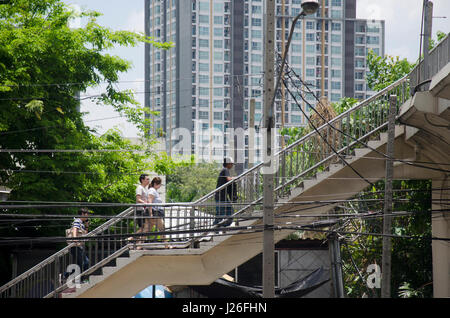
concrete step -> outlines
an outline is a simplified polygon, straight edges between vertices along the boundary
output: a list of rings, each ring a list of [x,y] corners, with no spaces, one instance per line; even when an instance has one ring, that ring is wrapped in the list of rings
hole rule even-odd
[[[332,173],[334,173],[342,169],[345,166],[342,164],[331,164],[329,168],[329,171]]]
[[[120,257],[116,259],[116,265],[117,263],[116,267],[121,267],[126,265],[130,262],[130,258],[128,257],[124,258],[126,257]]]
[[[355,155],[357,158],[366,156],[368,154],[372,151],[371,149],[367,148],[356,148],[355,151]]]
[[[106,266],[102,268],[103,274],[104,275],[108,276],[115,272],[117,269],[117,267],[115,266]]]
[[[91,286],[95,285],[100,282],[105,278],[104,275],[93,275],[89,276],[89,283]]]
[[[304,188],[307,189],[311,187],[316,184],[317,184],[318,181],[317,178],[314,178],[310,179],[304,180]]]

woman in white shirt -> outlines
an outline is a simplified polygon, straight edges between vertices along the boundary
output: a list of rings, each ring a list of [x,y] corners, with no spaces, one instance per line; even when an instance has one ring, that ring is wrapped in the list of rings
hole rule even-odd
[[[152,227],[156,226],[156,230],[159,232],[165,231],[164,220],[164,208],[161,206],[154,206],[150,208],[150,216],[158,217],[152,220],[151,228]],[[148,203],[163,203],[157,190],[162,186],[162,181],[160,177],[156,177],[152,179],[152,180],[149,186],[148,197]],[[161,235],[162,240],[165,241],[166,239],[165,235]],[[170,246],[166,246],[166,248],[171,248]]]
[[[136,208],[136,215],[137,217],[136,222],[139,227],[136,233],[149,232],[151,228],[151,223],[149,218],[144,218],[150,216],[148,207],[140,207],[142,206]],[[148,203],[148,187],[150,180],[148,174],[142,174],[139,179],[140,183],[136,189],[136,204]],[[143,237],[139,237],[141,240],[138,241],[138,243],[143,243],[142,238]],[[133,238],[128,238],[129,241],[133,240]],[[141,247],[136,248],[141,250]]]

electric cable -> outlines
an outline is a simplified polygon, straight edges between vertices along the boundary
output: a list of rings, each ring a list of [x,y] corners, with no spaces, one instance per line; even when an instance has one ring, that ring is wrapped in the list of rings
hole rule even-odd
[[[342,157],[342,155],[337,152],[329,143],[326,139],[326,138],[322,136],[315,126],[303,110],[297,100],[295,96],[290,90],[287,86],[285,81],[283,78],[282,82],[283,81],[285,87],[293,98],[295,102],[298,106],[301,111],[310,124],[314,129],[316,132],[322,139],[345,164],[352,170],[363,180],[373,187],[375,187],[375,185],[363,176]],[[305,99],[300,95],[303,100]]]
[[[325,119],[309,102],[305,100],[301,94],[299,95],[303,100],[314,112],[320,116],[325,123],[333,129],[359,143],[365,147],[381,155],[387,159],[396,161],[404,163],[408,165],[414,166],[426,169],[428,169],[448,173],[450,173],[450,170],[447,170],[430,167],[420,165],[416,164],[412,164],[411,162],[400,159],[391,158],[384,153],[383,153],[354,137],[344,132],[338,128],[330,124],[330,122]],[[290,71],[286,72],[286,73],[292,82],[292,79],[289,74],[293,72],[294,74],[310,92],[320,104],[321,102],[314,93],[290,67],[287,63],[288,70]],[[297,105],[301,108],[298,102],[296,101]],[[295,97],[293,96],[295,100]],[[302,111],[304,114],[303,110]]]

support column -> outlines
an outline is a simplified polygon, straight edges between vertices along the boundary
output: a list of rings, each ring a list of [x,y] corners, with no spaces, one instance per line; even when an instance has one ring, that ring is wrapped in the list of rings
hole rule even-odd
[[[450,297],[450,242],[439,240],[432,240],[432,247],[433,271],[433,296],[436,298],[446,298]],[[450,237],[450,214],[444,211],[438,212],[440,210],[448,209],[448,205],[444,204],[448,201],[438,201],[441,200],[450,200],[450,181],[448,176],[445,181],[439,180],[432,180],[432,189],[444,189],[446,190],[432,192],[432,237],[445,238]]]

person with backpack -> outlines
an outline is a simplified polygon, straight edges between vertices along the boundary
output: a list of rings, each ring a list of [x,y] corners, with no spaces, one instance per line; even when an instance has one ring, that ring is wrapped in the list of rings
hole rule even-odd
[[[66,237],[70,238],[74,238],[83,236],[88,233],[89,222],[88,218],[89,214],[89,210],[85,208],[80,208],[78,212],[78,217],[74,219],[70,228],[66,230]],[[75,245],[70,247],[70,252],[72,259],[79,267],[81,273],[85,271],[89,268],[89,260],[85,250],[85,244],[83,240],[78,241],[70,240],[68,242],[69,245],[73,243]],[[65,277],[67,278],[71,273],[66,272]]]
[[[233,213],[233,208],[230,202],[235,200],[234,195],[235,190],[233,185],[226,187],[215,193],[216,209],[216,216],[231,216]],[[225,157],[223,164],[223,168],[219,174],[217,182],[216,189],[222,186],[233,179],[231,176],[230,171],[234,164],[232,157]],[[227,218],[223,224],[221,223],[224,219],[220,218],[216,218],[212,225],[221,224],[219,225],[225,227],[231,225],[232,221],[232,218]]]

